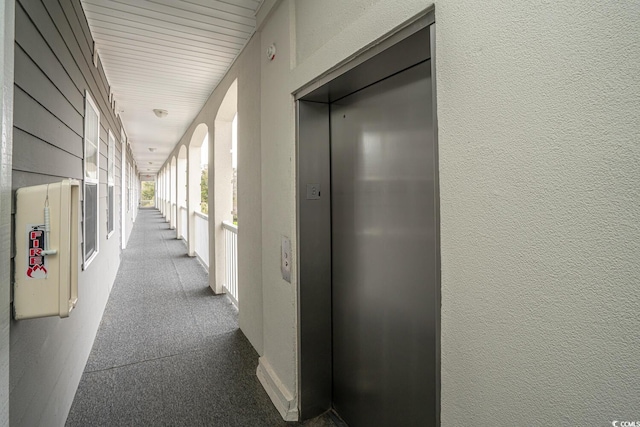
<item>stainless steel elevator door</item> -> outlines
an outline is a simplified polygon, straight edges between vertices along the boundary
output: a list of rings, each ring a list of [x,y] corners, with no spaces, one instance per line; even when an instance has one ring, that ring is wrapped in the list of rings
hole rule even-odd
[[[351,427],[391,426],[430,426],[436,424],[436,324],[439,311],[437,300],[437,217],[436,158],[433,123],[430,63],[426,61],[331,104],[332,255],[333,385],[333,407]]]

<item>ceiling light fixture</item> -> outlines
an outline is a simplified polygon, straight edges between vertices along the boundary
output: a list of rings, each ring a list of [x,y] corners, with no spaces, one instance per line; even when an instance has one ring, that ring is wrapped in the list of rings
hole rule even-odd
[[[155,152],[157,149],[154,147],[150,147],[147,149],[151,152]]]
[[[168,111],[167,110],[159,109],[153,109],[154,114],[159,118],[163,118],[167,116],[168,115]]]

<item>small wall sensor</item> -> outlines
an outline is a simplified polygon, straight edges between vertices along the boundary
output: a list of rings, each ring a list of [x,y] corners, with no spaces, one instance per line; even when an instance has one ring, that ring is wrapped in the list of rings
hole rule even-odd
[[[269,46],[266,52],[267,56],[268,59],[272,61],[275,58],[276,54],[276,49],[275,44],[273,44]]]

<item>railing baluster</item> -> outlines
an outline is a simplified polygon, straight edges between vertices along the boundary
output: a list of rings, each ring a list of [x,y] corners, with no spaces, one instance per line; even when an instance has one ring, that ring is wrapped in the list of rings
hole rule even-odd
[[[238,299],[238,270],[237,247],[237,239],[238,227],[232,223],[224,221],[222,224],[224,230],[225,246],[225,282],[224,287],[233,302],[237,307]]]
[[[188,240],[187,235],[187,231],[188,227],[187,223],[188,219],[187,208],[181,205],[180,209],[181,223],[180,234],[182,238],[185,242]]]
[[[195,212],[195,248],[196,254],[201,263],[208,269],[209,265],[209,239],[208,220],[208,216],[199,212]]]

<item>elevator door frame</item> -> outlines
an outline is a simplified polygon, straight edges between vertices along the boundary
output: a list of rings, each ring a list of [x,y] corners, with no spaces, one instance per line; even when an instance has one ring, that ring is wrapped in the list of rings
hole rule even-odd
[[[440,236],[438,166],[435,54],[435,27],[434,10],[430,9],[409,21],[395,31],[372,44],[370,49],[340,65],[320,79],[311,83],[296,93],[297,130],[296,155],[297,224],[298,348],[298,407],[300,420],[312,418],[332,408],[332,353],[331,200],[330,103],[429,59],[431,64],[431,72],[436,173],[436,291],[438,308],[436,330],[436,421],[439,426],[440,408]]]

